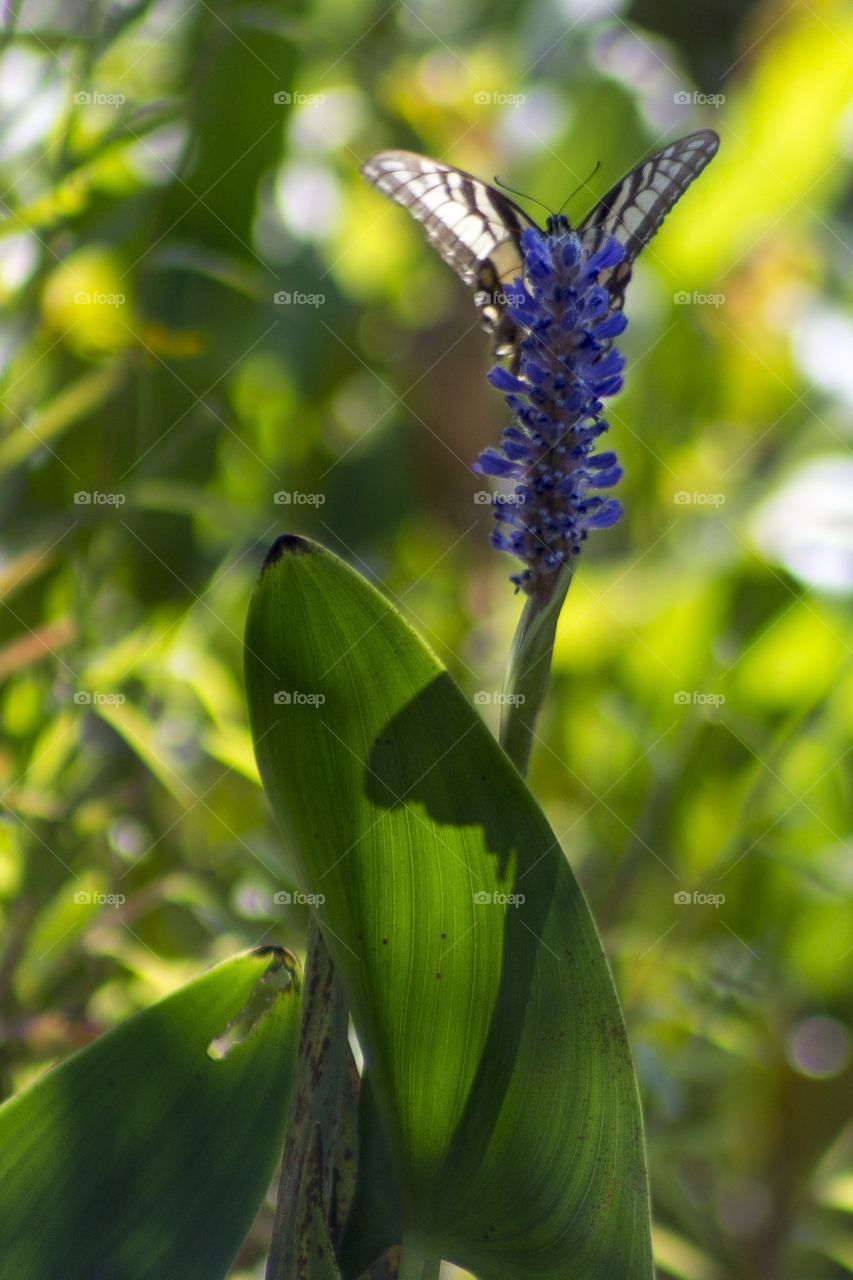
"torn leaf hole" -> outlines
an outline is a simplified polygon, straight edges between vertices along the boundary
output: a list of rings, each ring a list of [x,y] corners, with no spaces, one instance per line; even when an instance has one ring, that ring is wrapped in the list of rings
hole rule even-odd
[[[293,953],[282,947],[269,946],[255,949],[253,955],[270,957],[270,962],[265,971],[256,982],[243,1008],[227,1025],[222,1034],[213,1039],[207,1047],[207,1056],[216,1062],[223,1061],[233,1049],[247,1041],[261,1022],[267,1017],[280,996],[298,992],[300,988],[299,963]]]

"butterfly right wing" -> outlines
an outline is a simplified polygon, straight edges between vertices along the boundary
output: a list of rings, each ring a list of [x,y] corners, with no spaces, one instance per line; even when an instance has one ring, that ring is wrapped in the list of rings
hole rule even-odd
[[[594,254],[610,235],[615,237],[625,248],[624,260],[600,279],[610,290],[612,310],[621,310],[624,304],[624,295],[635,258],[656,233],[668,213],[717,152],[719,145],[719,136],[713,130],[700,130],[668,145],[626,174],[595,206],[580,225],[577,232],[587,253]]]
[[[408,151],[391,150],[378,153],[362,165],[362,173],[378,190],[405,209],[423,226],[429,242],[467,285],[474,289],[484,328],[494,337],[496,355],[506,354],[514,344],[515,330],[505,314],[501,291],[524,273],[520,239],[523,229],[536,225],[511,201],[492,186],[455,167]]]

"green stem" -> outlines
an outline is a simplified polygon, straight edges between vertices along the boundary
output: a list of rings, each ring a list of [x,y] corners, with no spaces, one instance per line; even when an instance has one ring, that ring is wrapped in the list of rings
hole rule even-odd
[[[558,576],[550,592],[532,595],[527,598],[513,641],[504,689],[506,699],[503,705],[499,741],[522,775],[526,777],[536,722],[549,684],[554,641],[558,619],[572,579],[573,565],[567,565]]]
[[[284,1148],[273,1233],[265,1280],[290,1280],[297,1272],[301,1246],[299,1234],[301,1219],[298,1209],[303,1170],[318,1133],[325,1165],[323,1191],[324,1209],[331,1218],[335,1147],[345,1095],[349,1058],[347,1010],[334,966],[313,914],[311,916],[306,957],[300,1035],[289,1124]]]

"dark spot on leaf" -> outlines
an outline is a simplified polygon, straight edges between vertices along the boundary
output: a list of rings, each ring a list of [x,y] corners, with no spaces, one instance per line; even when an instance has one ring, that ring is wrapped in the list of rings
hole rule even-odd
[[[310,541],[299,535],[287,534],[281,536],[275,541],[265,557],[261,572],[264,573],[286,555],[301,555],[313,553],[315,547]]]

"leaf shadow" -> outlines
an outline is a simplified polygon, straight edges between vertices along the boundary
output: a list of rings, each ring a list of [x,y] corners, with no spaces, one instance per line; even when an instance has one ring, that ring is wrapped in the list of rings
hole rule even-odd
[[[437,826],[478,829],[485,851],[496,860],[497,877],[507,898],[524,896],[521,905],[493,904],[481,909],[504,910],[500,974],[486,1036],[468,1096],[447,1157],[447,1168],[463,1167],[469,1181],[487,1154],[514,1071],[537,969],[543,961],[542,935],[563,858],[562,850],[519,775],[448,674],[443,672],[411,699],[384,727],[373,743],[365,775],[366,793],[374,804],[393,810],[402,807],[422,809]],[[557,963],[557,957],[545,947],[548,963]],[[475,895],[478,886],[472,882],[470,892]],[[449,1212],[446,1200],[440,1212]]]

